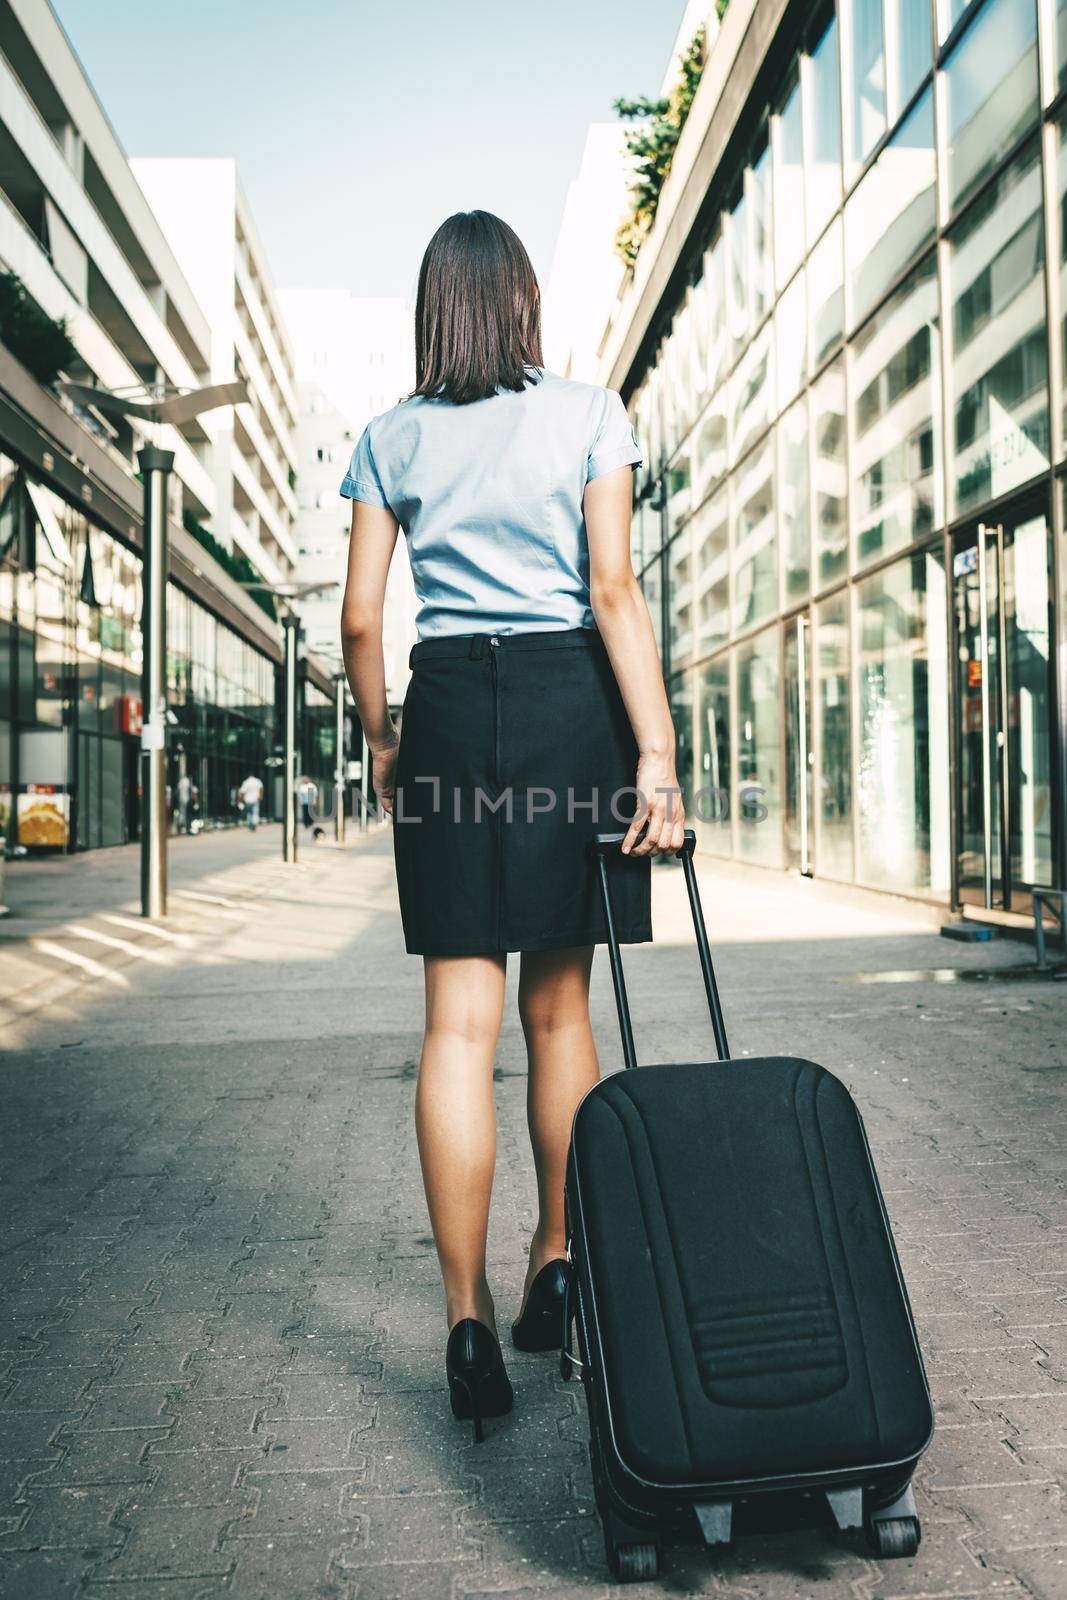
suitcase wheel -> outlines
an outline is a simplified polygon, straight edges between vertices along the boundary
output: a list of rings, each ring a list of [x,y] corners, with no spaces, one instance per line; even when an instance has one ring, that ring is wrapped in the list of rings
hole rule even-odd
[[[606,1534],[606,1542],[609,1566],[620,1582],[637,1582],[651,1580],[657,1576],[659,1565],[659,1546],[653,1541],[613,1543]]]
[[[921,1535],[918,1517],[903,1517],[873,1521],[870,1529],[872,1545],[877,1555],[884,1559],[911,1557],[917,1554]]]
[[[609,1500],[597,1449],[591,1439],[589,1449],[595,1500],[603,1527],[606,1559],[610,1570],[620,1582],[646,1581],[656,1577],[659,1569],[660,1546],[656,1540],[648,1537],[644,1530],[632,1526],[620,1518]]]

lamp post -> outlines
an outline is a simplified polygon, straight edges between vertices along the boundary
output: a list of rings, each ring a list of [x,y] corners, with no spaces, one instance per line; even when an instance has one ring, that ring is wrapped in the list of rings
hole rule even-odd
[[[300,633],[300,618],[290,609],[283,616],[285,650],[284,655],[284,738],[283,861],[295,864],[298,857],[298,838],[296,809],[297,755],[296,742],[298,649]]]
[[[167,908],[167,826],[166,803],[167,750],[166,665],[166,596],[168,561],[167,492],[175,454],[150,444],[138,450],[137,461],[143,480],[142,719],[140,776],[142,798],[140,840],[141,870],[141,915],[147,918],[163,918]],[[244,380],[187,390],[161,384],[111,391],[93,385],[65,382],[58,386],[76,403],[99,411],[158,425],[178,425],[224,405],[235,405],[249,400]]]
[[[346,785],[345,764],[346,742],[346,674],[342,672],[335,677],[336,695],[335,761],[335,811],[334,820],[335,842],[343,845],[345,838],[345,801]]]
[[[283,862],[296,864],[298,853],[296,774],[297,751],[296,747],[298,652],[301,624],[291,602],[338,587],[335,580],[319,582],[285,582],[278,584],[263,582],[247,582],[240,585],[243,589],[270,594],[283,602],[284,658],[283,734],[284,748],[283,766],[284,778],[282,849]]]
[[[146,918],[163,918],[167,910],[166,604],[168,554],[167,545],[167,485],[174,462],[174,453],[147,446],[138,451],[137,460],[143,481],[142,672],[141,676],[142,720],[140,755],[141,809],[141,911]]]

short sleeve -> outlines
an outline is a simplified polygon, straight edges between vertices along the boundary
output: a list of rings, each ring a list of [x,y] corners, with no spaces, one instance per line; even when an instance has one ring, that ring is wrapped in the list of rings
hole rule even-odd
[[[370,438],[370,427],[368,423],[356,444],[347,472],[340,488],[341,495],[353,500],[391,510],[379,473]]]
[[[603,390],[599,416],[588,455],[587,480],[590,481],[607,472],[626,465],[637,466],[642,465],[642,455],[631,423],[619,394],[612,390]]]

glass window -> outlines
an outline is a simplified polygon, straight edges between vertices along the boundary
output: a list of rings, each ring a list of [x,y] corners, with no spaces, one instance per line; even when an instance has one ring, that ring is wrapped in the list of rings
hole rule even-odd
[[[825,587],[847,572],[848,534],[845,429],[845,383],[843,358],[838,358],[811,389],[811,413],[814,504],[814,560],[818,587]]]
[[[668,687],[669,705],[676,736],[676,770],[684,805],[687,811],[691,808],[694,788],[693,707],[695,680],[692,671],[679,673],[671,679]],[[686,825],[690,826],[688,816]]]
[[[838,35],[836,19],[832,19],[807,60],[802,63],[805,135],[806,177],[806,226],[809,245],[815,242],[827,222],[840,205],[842,193]]]
[[[842,12],[848,31],[842,36],[847,40],[846,59],[850,92],[846,94],[846,161],[851,171],[861,165],[886,130],[885,71],[882,0],[844,0]]]
[[[808,276],[809,292],[811,365],[816,369],[842,339],[844,327],[843,264],[843,229],[841,219],[836,218],[810,257]]]
[[[707,340],[708,328],[705,304],[707,296],[707,286],[703,277],[688,290],[687,303],[689,313],[690,373],[692,408],[694,412],[702,405],[707,393],[708,377],[708,363]]]
[[[1067,86],[1067,0],[1057,0],[1055,23],[1055,47],[1057,70],[1057,86],[1060,91]]]
[[[743,858],[774,866],[782,864],[781,814],[778,627],[772,627],[737,648],[737,710],[736,733],[737,765],[734,809],[738,852]]]
[[[724,221],[725,234],[727,242],[727,285],[726,308],[728,346],[727,364],[732,365],[747,341],[750,326],[749,303],[749,250],[747,234],[747,215],[745,198],[743,194]]]
[[[694,431],[692,448],[693,504],[698,505],[725,474],[728,464],[726,390],[724,385],[710,401]]]
[[[1057,157],[1060,215],[1060,273],[1061,297],[1067,293],[1067,123],[1061,122],[1057,130],[1058,144],[1058,153]],[[1065,320],[1061,330],[1063,341],[1063,351],[1067,357],[1067,310],[1065,310]],[[1067,417],[1067,397],[1065,397],[1064,417]],[[1061,303],[1067,309],[1067,298]],[[1065,0],[1065,14],[1067,14],[1067,0]]]
[[[815,859],[819,875],[849,881],[853,874],[848,592],[841,591],[816,607],[814,657],[816,716],[816,747],[819,757],[815,831]]]
[[[931,255],[866,325],[852,347],[851,391],[853,420],[851,463],[857,564],[861,565],[912,543],[940,523],[939,372],[938,295],[935,258]]]
[[[662,555],[649,565],[641,577],[641,586],[648,609],[658,650],[662,653],[662,627],[663,623],[662,604]]]
[[[694,653],[694,608],[693,557],[691,524],[687,524],[667,548],[668,580],[669,584],[667,609],[670,625],[670,641],[669,658],[672,670],[689,663]]]
[[[727,253],[724,238],[721,232],[704,258],[704,309],[707,325],[705,340],[706,358],[706,387],[713,390],[725,373],[729,364],[727,349],[728,342],[726,304],[726,265]]]
[[[661,495],[657,494],[644,503],[642,521],[642,538],[643,564],[647,564],[650,559],[661,550],[664,542],[664,513],[659,503]]]
[[[746,173],[750,231],[750,267],[751,289],[750,308],[754,327],[758,326],[773,304],[773,250],[771,188],[771,160],[769,144],[765,144],[764,149]]]
[[[1039,108],[1035,0],[989,0],[953,51],[944,71],[948,132],[947,156],[949,199],[953,210],[967,198],[1036,119]]]
[[[741,631],[774,614],[778,607],[778,591],[774,491],[774,452],[772,440],[751,455],[737,476],[733,512],[734,632]]]
[[[671,361],[668,371],[668,381],[674,392],[676,412],[676,423],[679,438],[690,425],[694,411],[694,342],[692,334],[692,317],[690,301],[687,296],[674,317],[671,340]]]
[[[965,12],[972,0],[936,0],[938,42],[943,43],[953,28]]]
[[[697,673],[695,716],[695,755],[699,781],[693,797],[694,823],[701,849],[723,856],[732,855],[729,659],[725,654],[699,668]]]
[[[866,316],[907,263],[933,240],[936,223],[935,177],[936,173],[932,93],[928,91],[892,138],[847,204],[845,215],[846,260],[850,295],[850,327]]]
[[[887,82],[890,125],[897,118],[932,65],[930,0],[886,0]]]
[[[690,446],[687,441],[677,452],[665,472],[664,479],[667,505],[666,528],[665,536],[669,540],[677,531],[680,523],[688,514],[691,508]]]
[[[859,730],[857,811],[859,820],[859,880],[872,886],[944,896],[949,887],[949,794],[948,663],[945,578],[940,549],[930,548],[882,570],[857,585],[858,708]]]
[[[987,189],[951,238],[949,295],[952,312],[952,365],[954,402],[952,479],[956,513],[1002,494],[1037,475],[1048,465],[1049,441],[1041,173],[1037,141]]]
[[[772,137],[774,156],[774,196],[775,266],[776,283],[780,287],[788,281],[804,252],[804,148],[802,102],[799,78],[795,76],[772,126]]]
[[[777,402],[779,410],[790,402],[807,378],[807,311],[805,273],[802,268],[779,300],[775,315],[777,374]]]
[[[738,363],[728,383],[728,396],[731,462],[736,462],[769,425],[774,403],[772,325],[768,323],[763,330],[752,342]]]
[[[777,430],[779,456],[778,497],[783,574],[783,602],[786,607],[806,597],[810,588],[810,512],[809,503],[810,477],[808,459],[808,418],[806,397],[802,399],[782,416]]]
[[[653,552],[653,547],[650,540],[646,555],[646,524],[651,516],[659,517],[659,512],[651,513],[648,500],[640,500],[633,508],[631,519],[631,537],[630,546],[632,567],[635,573],[640,573]]]
[[[729,541],[728,493],[725,486],[699,509],[693,520],[696,651],[701,656],[727,639],[729,632]]]
[[[662,430],[662,448],[665,458],[672,454],[684,431],[684,423],[681,405],[682,395],[678,372],[678,344],[672,324],[671,331],[662,342],[657,362],[657,366],[661,380],[658,391]]]

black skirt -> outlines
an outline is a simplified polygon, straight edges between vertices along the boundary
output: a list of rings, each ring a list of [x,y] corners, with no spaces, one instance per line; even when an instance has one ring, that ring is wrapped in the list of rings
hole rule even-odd
[[[409,954],[465,955],[556,949],[604,942],[606,931],[589,843],[594,832],[623,828],[635,813],[636,744],[603,641],[595,630],[448,637],[421,641],[411,651],[412,675],[403,708],[394,815],[394,851],[405,939]],[[619,858],[608,863],[620,940],[628,942],[651,940],[650,862]]]

